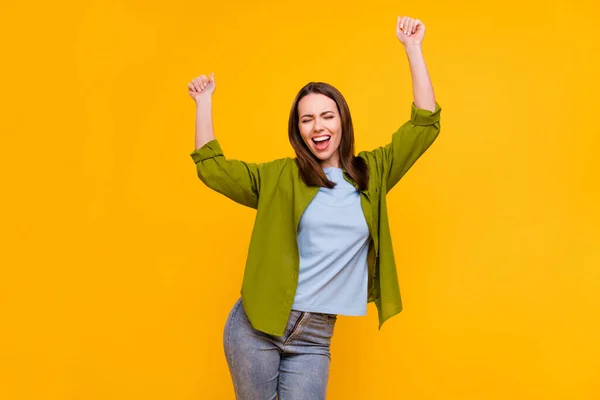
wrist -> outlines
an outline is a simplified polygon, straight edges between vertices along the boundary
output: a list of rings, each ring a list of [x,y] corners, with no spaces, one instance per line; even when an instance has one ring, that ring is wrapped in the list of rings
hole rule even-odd
[[[196,107],[204,107],[208,105],[211,105],[212,101],[212,95],[208,96],[206,96],[200,95],[202,96],[198,96],[195,101],[196,103]]]
[[[410,55],[411,54],[418,54],[422,53],[422,48],[421,44],[416,44],[412,45],[409,45],[405,46],[405,52]]]

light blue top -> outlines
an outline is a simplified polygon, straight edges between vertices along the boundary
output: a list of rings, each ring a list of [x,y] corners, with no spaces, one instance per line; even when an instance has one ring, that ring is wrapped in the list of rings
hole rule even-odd
[[[342,168],[327,167],[323,169],[329,179],[337,185],[331,189],[321,187],[312,201],[304,212],[300,220],[297,237],[300,259],[298,284],[292,309],[296,310],[345,315],[366,315],[367,307],[367,284],[368,280],[367,257],[369,238],[369,230],[361,207],[360,192],[344,179]]]

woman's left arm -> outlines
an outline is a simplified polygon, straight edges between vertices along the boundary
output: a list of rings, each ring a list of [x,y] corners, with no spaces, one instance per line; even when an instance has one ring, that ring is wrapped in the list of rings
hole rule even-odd
[[[426,66],[422,49],[422,45],[425,29],[424,23],[408,17],[398,17],[396,29],[396,34],[403,46],[409,62],[412,83],[414,100],[411,106],[411,117],[393,134],[391,143],[370,152],[364,152],[370,165],[378,169],[378,175],[384,181],[386,194],[392,188],[429,147],[438,136],[440,129],[440,118],[441,108],[435,98],[431,81]]]
[[[436,102],[432,85],[423,55],[422,46],[425,30],[424,24],[418,18],[417,20],[406,17],[398,17],[396,32],[398,38],[403,45],[408,59],[412,82],[414,101],[416,107],[434,112],[436,108]]]

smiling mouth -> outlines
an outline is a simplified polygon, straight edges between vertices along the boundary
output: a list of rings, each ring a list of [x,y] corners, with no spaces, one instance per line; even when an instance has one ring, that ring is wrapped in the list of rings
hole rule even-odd
[[[313,143],[314,143],[317,150],[326,150],[330,142],[331,136],[329,135],[325,135],[323,136],[317,137],[312,139]]]

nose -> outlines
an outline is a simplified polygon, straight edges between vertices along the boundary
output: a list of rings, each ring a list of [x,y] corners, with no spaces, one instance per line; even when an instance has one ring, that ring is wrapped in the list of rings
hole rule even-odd
[[[314,127],[313,126],[314,131],[319,132],[322,130],[323,130],[323,126],[322,122],[320,118],[316,118],[315,120]]]

